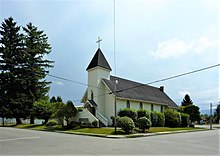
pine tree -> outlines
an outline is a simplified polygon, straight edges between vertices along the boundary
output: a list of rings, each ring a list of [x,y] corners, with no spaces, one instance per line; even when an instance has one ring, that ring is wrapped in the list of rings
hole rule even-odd
[[[44,32],[39,30],[37,30],[39,29],[31,24],[33,23],[28,23],[23,29],[26,34],[24,39],[25,47],[26,61],[27,59],[26,65],[24,70],[27,71],[23,74],[25,74],[27,88],[29,96],[30,99],[32,104],[40,99],[44,98],[44,97],[49,90],[49,86],[50,82],[46,81],[45,78],[49,71],[48,70],[52,65],[53,61],[48,60],[43,57],[51,52],[51,48],[49,43],[48,42],[48,38]],[[33,118],[31,115],[31,123],[34,123]]]
[[[182,102],[182,106],[188,106],[193,104],[193,103],[189,95],[187,94],[186,94]]]
[[[31,115],[33,107],[34,101],[38,100],[44,97],[47,93],[49,89],[49,82],[46,81],[45,78],[48,72],[48,68],[52,67],[53,61],[49,61],[43,57],[51,52],[51,48],[47,41],[48,39],[46,35],[41,31],[37,30],[37,28],[30,23],[25,27],[23,29],[26,35],[20,34],[20,26],[18,26],[11,16],[10,18],[6,19],[2,23],[0,32],[1,36],[0,41],[0,84],[0,116],[4,118],[7,117],[11,117],[16,118],[16,123],[19,124],[21,123],[20,118],[26,118]]]
[[[17,119],[16,120],[17,124],[21,123],[20,118],[23,117],[25,118],[27,114],[25,110],[29,106],[27,106],[22,103],[27,99],[26,95],[22,93],[23,88],[22,83],[23,83],[22,72],[21,68],[25,62],[24,55],[23,51],[24,53],[23,35],[19,33],[20,28],[17,24],[13,19],[12,17],[7,18],[9,19],[5,19],[0,28],[1,28],[0,32],[1,36],[0,41],[0,72],[1,70],[0,76],[1,94],[0,92],[1,99],[0,103],[1,105],[1,109],[3,108],[9,112],[4,115],[5,117],[12,116]],[[4,114],[0,114],[1,117]]]

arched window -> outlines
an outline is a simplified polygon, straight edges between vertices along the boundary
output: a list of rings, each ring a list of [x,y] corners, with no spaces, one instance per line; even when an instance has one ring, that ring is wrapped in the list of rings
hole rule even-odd
[[[143,109],[143,104],[144,103],[140,102],[140,109]]]
[[[128,99],[126,104],[127,108],[130,108],[130,101]]]
[[[93,90],[92,92],[91,90],[91,100],[94,100]]]

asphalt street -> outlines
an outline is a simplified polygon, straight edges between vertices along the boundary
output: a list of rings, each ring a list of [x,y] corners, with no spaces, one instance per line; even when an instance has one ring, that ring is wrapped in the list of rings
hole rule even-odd
[[[139,138],[121,139],[115,139],[76,135],[51,132],[36,131],[12,128],[4,127],[0,127],[0,155],[68,155],[129,155],[155,155],[153,154],[163,155],[219,155],[219,138],[220,130],[212,130],[197,132],[181,133],[175,134],[161,135],[146,137]]]

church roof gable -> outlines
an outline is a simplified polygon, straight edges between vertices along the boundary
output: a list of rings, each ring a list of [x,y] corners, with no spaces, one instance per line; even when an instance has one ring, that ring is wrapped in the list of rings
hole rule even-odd
[[[88,70],[94,68],[98,66],[109,70],[111,71],[111,68],[103,54],[100,48],[99,47],[95,54],[88,66],[86,70]]]
[[[166,93],[162,91],[158,88],[147,85],[132,81],[124,79],[118,77],[110,76],[110,80],[104,79],[103,80],[104,82],[113,93],[114,89],[114,84],[115,78],[118,82],[116,85],[117,91],[120,91],[116,94],[118,98],[131,99],[141,101],[145,101],[149,102],[162,104],[167,105],[172,108],[178,108],[178,107],[174,101],[170,98],[169,97]],[[135,87],[138,86],[140,87]],[[130,88],[132,89],[127,89]]]

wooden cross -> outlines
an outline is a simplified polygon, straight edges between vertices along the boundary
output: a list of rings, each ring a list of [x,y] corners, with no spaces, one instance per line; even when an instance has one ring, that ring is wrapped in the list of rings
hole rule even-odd
[[[95,42],[98,43],[98,48],[100,48],[100,42],[103,40],[99,37],[97,38],[99,39]]]

